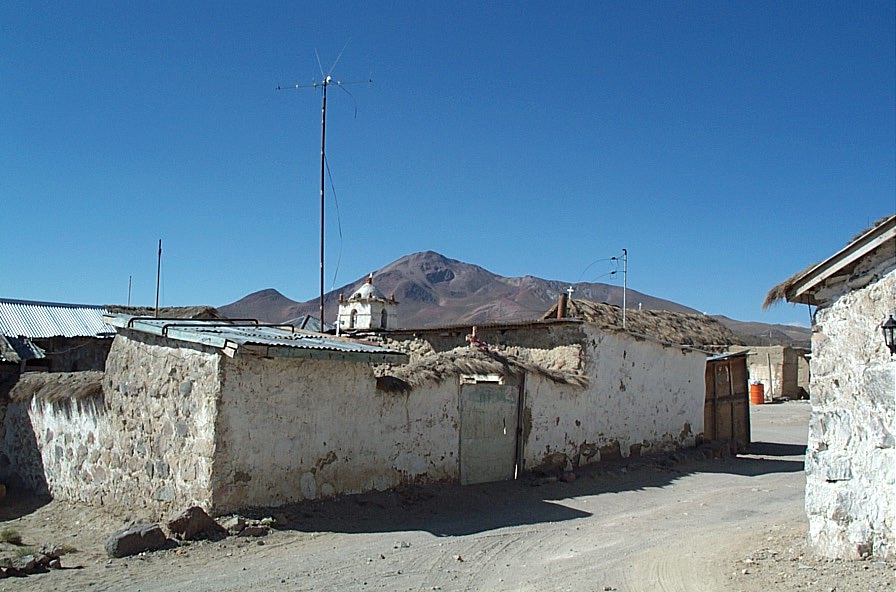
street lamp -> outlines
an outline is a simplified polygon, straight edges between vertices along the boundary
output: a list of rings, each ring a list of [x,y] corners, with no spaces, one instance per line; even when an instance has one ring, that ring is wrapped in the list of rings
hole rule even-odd
[[[890,315],[888,319],[881,325],[885,343],[891,354],[896,354],[896,319],[894,319],[893,315]]]

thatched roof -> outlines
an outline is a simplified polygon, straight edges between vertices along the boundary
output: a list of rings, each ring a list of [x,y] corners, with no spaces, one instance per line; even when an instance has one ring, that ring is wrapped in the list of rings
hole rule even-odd
[[[819,263],[814,263],[772,288],[768,293],[763,301],[762,308],[764,310],[779,302],[787,299],[787,295],[792,292],[794,286],[810,271],[819,265]]]
[[[77,399],[85,399],[100,396],[102,392],[102,385],[104,373],[99,371],[82,371],[84,372],[60,373],[36,372],[22,374],[10,393],[10,399],[16,401],[27,401],[33,397],[50,402],[57,402],[68,398]]]
[[[807,282],[812,286],[813,276],[821,279],[820,273],[827,269],[850,270],[854,268],[857,262],[856,256],[866,256],[871,250],[881,248],[878,242],[886,237],[886,232],[890,233],[889,243],[892,243],[892,229],[896,221],[896,214],[891,214],[882,218],[852,238],[842,250],[825,260],[811,265],[800,271],[774,287],[768,292],[762,306],[764,310],[781,300],[788,300],[810,304],[817,304],[811,294],[796,295],[794,290],[801,290],[812,291],[803,286],[798,286]],[[883,248],[890,248],[889,253],[893,253],[892,246]]]
[[[216,308],[204,305],[199,306],[179,307],[165,307],[159,309],[159,318],[172,319],[223,319],[225,318]],[[152,307],[142,307],[118,305],[107,305],[104,307],[109,313],[116,314],[125,314],[142,317],[154,317],[156,310]]]
[[[564,367],[562,363],[553,365],[542,356],[529,355],[525,350],[514,348],[514,352],[492,348],[488,351],[468,346],[462,346],[448,351],[438,352],[431,350],[413,355],[409,364],[397,366],[381,366],[376,369],[378,389],[389,391],[407,391],[428,383],[439,383],[451,377],[462,375],[479,375],[488,374],[517,375],[527,372],[542,376],[557,383],[586,387],[589,379],[577,368]],[[390,343],[390,347],[401,349],[401,341]]]
[[[642,310],[626,309],[626,330],[631,333],[650,337],[664,343],[708,349],[712,346],[741,345],[741,340],[729,329],[719,321],[706,315],[681,313],[662,310]],[[610,330],[622,330],[622,307],[585,300],[573,299],[567,302],[567,317],[578,318]],[[557,317],[557,304],[541,318],[548,319]]]

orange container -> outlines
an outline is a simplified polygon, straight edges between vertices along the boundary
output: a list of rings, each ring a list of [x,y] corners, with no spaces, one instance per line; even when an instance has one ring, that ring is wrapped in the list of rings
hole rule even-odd
[[[754,405],[765,404],[764,386],[761,382],[757,384],[750,384],[750,403]]]

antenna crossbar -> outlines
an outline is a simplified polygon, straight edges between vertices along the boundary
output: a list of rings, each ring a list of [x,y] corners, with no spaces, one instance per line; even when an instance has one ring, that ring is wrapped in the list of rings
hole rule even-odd
[[[322,88],[322,103],[320,178],[320,283],[319,306],[319,315],[322,331],[325,323],[324,310],[324,289],[325,284],[324,261],[324,246],[325,186],[326,156],[325,152],[326,144],[326,116],[327,88],[334,85],[340,87],[348,85],[372,83],[372,79],[351,81],[346,82],[335,80],[328,74],[320,81],[314,81],[308,85],[296,84],[289,86],[277,86],[275,90],[299,90],[309,88]]]

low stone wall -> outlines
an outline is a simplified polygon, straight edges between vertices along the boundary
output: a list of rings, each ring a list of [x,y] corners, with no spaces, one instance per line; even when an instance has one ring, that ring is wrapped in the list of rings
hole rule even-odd
[[[214,449],[214,420],[219,389],[217,352],[199,346],[174,348],[160,345],[158,337],[122,331],[115,339],[104,376],[103,396],[78,399],[66,398],[50,401],[35,396],[24,402],[9,402],[3,421],[3,453],[0,457],[0,470],[10,484],[48,493],[57,498],[82,501],[132,512],[142,509],[147,517],[161,518],[173,510],[193,505],[211,506],[210,474]]]
[[[45,473],[41,452],[29,412],[30,402],[11,401],[6,398],[0,406],[0,411],[3,415],[0,425],[0,482],[6,485],[32,491],[39,495],[45,495],[50,493]]]
[[[843,295],[831,307],[817,311],[813,345],[811,393],[812,403],[806,464],[806,509],[809,521],[809,539],[816,551],[827,557],[856,558],[866,555],[891,558],[896,550],[896,449],[896,363],[885,346],[878,325],[891,313],[896,302],[896,272],[892,272],[869,287]]]
[[[16,469],[30,475],[32,483],[37,484],[43,478],[50,494],[55,498],[96,502],[102,500],[102,491],[107,472],[103,462],[103,444],[99,438],[106,427],[106,418],[102,397],[79,399],[68,398],[52,402],[33,397],[27,403],[17,403],[27,409],[27,416],[17,430],[33,429],[36,447],[39,452],[39,462],[31,464],[30,470],[25,472],[26,463],[20,463]],[[22,449],[20,458],[27,457],[27,452]],[[43,475],[35,474],[42,469]]]

